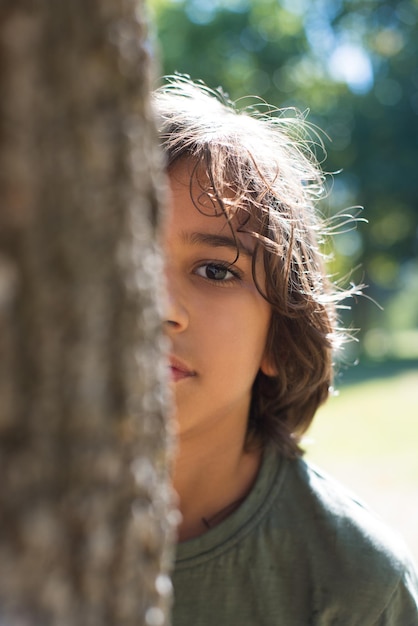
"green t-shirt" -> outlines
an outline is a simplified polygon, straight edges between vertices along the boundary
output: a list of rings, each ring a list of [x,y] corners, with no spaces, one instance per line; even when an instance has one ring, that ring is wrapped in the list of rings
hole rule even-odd
[[[281,458],[272,450],[267,450],[255,485],[243,504],[228,518],[202,536],[178,545],[175,569],[173,577],[174,593],[173,626],[418,626],[418,579],[402,541],[371,512],[330,479],[302,460],[291,461]]]

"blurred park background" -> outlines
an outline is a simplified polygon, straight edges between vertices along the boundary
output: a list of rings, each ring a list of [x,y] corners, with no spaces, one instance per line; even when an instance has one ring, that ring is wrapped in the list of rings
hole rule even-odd
[[[323,129],[327,155],[323,168],[335,174],[330,178],[330,195],[321,209],[329,216],[349,212],[365,220],[337,235],[329,271],[350,281],[367,284],[366,297],[358,299],[344,315],[344,323],[353,330],[356,338],[347,349],[337,379],[338,396],[322,409],[309,436],[308,456],[356,491],[405,536],[418,561],[418,130],[418,0],[148,0],[155,46],[162,74],[180,72],[205,81],[211,88],[221,85],[233,100],[255,94],[276,107],[294,107],[309,113],[308,119]]]

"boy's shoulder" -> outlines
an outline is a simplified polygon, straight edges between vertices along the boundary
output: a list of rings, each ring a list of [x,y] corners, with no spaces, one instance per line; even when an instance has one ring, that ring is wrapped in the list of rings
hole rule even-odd
[[[283,517],[290,523],[297,526],[311,546],[315,545],[315,540],[328,545],[333,550],[325,556],[330,559],[339,557],[343,560],[356,560],[356,568],[369,559],[377,559],[382,565],[386,562],[392,574],[403,571],[407,550],[401,536],[387,525],[379,516],[353,493],[324,471],[304,459],[287,462],[289,465],[281,496],[287,503],[287,514]]]
[[[293,535],[293,550],[299,541],[305,556],[305,563],[313,580],[321,580],[324,584],[324,590],[332,587],[335,597],[354,596],[356,604],[363,599],[365,605],[373,598],[378,599],[380,594],[387,604],[401,602],[401,597],[406,590],[415,606],[416,616],[413,624],[418,624],[418,583],[416,570],[402,537],[392,529],[372,510],[352,493],[325,472],[302,459],[290,462],[282,496],[288,511],[282,517],[288,529]],[[280,506],[280,496],[275,506]],[[299,536],[296,542],[294,533]],[[322,594],[320,589],[315,592]]]
[[[243,625],[284,623],[290,626],[304,624],[363,626],[418,626],[418,580],[402,541],[371,511],[331,478],[302,459],[286,460],[269,448],[266,453],[257,481],[243,505],[221,524],[202,536],[179,547],[174,578],[176,600],[174,624],[193,623],[203,626],[219,623],[239,623]],[[207,613],[201,610],[202,601],[207,601],[210,608]],[[213,597],[217,598],[216,608],[211,601]]]

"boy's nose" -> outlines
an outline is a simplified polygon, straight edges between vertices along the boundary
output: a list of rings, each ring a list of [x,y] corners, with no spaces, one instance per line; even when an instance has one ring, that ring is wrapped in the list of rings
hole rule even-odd
[[[168,333],[173,332],[180,332],[186,329],[188,324],[188,313],[183,301],[183,297],[181,295],[180,290],[168,281],[167,298],[166,306],[165,323],[166,329]]]

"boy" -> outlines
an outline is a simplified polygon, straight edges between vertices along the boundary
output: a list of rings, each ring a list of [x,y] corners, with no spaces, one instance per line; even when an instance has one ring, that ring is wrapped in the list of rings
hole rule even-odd
[[[182,516],[174,575],[174,626],[225,626],[382,625],[418,626],[418,586],[416,574],[401,544],[374,515],[301,459],[300,440],[319,406],[328,395],[332,379],[332,352],[342,341],[335,314],[336,304],[348,294],[337,291],[326,277],[318,242],[324,230],[312,208],[322,189],[323,177],[303,138],[305,122],[238,111],[221,94],[177,76],[155,93],[155,104],[171,187],[171,204],[163,234],[169,302],[165,326],[171,344],[170,369],[175,398],[178,448],[172,476]]]

